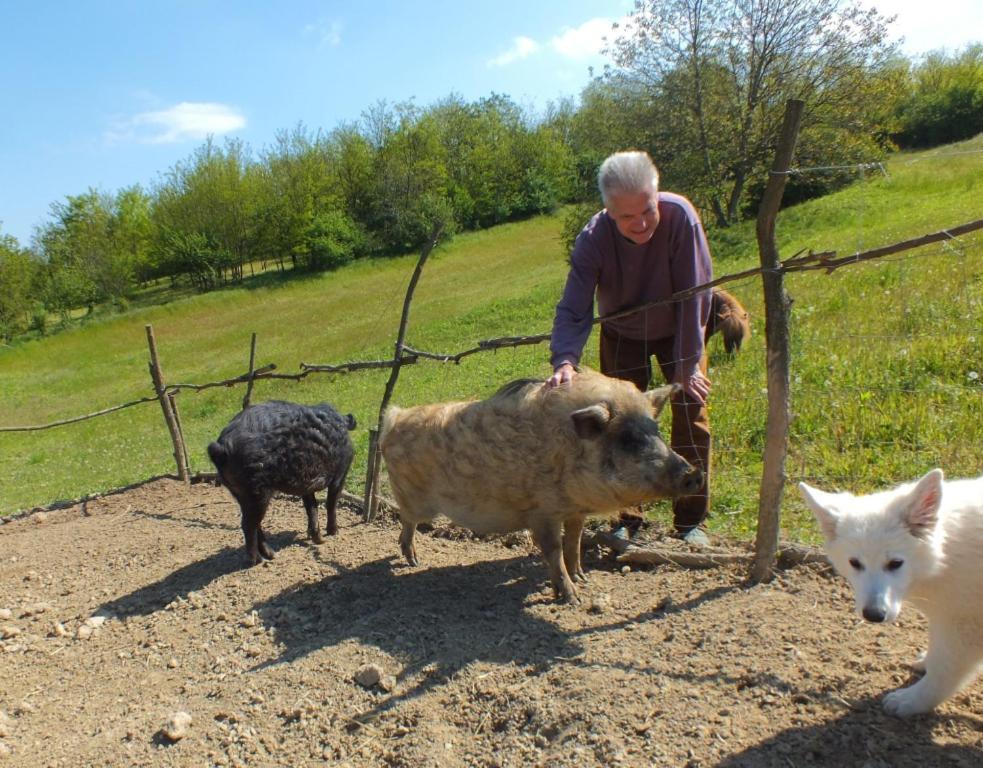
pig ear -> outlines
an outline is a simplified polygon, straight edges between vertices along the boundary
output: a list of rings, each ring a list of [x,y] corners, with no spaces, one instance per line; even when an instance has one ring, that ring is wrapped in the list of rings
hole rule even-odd
[[[605,404],[596,404],[576,411],[571,414],[576,434],[582,438],[594,438],[602,433],[611,418],[611,412]]]
[[[943,484],[943,473],[941,469],[933,469],[920,479],[905,500],[902,512],[904,522],[910,533],[917,538],[925,538],[934,530],[938,520],[938,515],[942,500]]]
[[[656,418],[662,410],[666,402],[681,389],[680,385],[674,383],[650,390],[644,393],[651,403]]]
[[[838,514],[832,502],[836,495],[826,493],[814,488],[801,481],[798,486],[803,499],[812,511],[820,527],[825,538],[828,542],[835,539]]]

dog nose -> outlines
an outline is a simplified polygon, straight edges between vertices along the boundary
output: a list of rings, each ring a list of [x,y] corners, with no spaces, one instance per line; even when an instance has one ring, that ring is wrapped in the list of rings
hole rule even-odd
[[[862,615],[865,620],[876,623],[884,622],[886,615],[885,609],[878,607],[868,607],[863,608]]]

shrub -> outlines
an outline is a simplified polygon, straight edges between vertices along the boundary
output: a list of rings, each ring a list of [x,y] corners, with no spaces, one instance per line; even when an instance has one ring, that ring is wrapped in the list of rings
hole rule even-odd
[[[968,139],[983,131],[983,81],[978,87],[967,84],[955,85],[940,92],[915,95],[903,106],[900,118],[902,128],[894,137],[900,147],[926,148]]]
[[[45,306],[40,302],[35,302],[32,307],[29,328],[31,331],[36,332],[39,336],[43,336],[47,333],[48,312]]]
[[[948,55],[944,51],[930,54],[913,71],[913,87],[911,93],[898,108],[898,131],[891,136],[902,147],[931,147],[970,138],[983,131],[983,44],[972,44],[959,54]]]
[[[340,211],[332,210],[318,215],[307,227],[301,244],[296,250],[298,261],[301,266],[312,271],[337,268],[351,261],[364,251],[365,239],[357,224],[350,218]]]
[[[569,207],[563,214],[560,237],[562,249],[565,259],[569,261],[577,237],[587,223],[600,208],[598,203],[580,203]]]

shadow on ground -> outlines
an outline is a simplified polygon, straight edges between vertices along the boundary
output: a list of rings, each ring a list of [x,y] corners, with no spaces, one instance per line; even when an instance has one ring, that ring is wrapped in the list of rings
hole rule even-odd
[[[983,763],[983,751],[969,746],[933,743],[934,733],[947,731],[947,722],[956,719],[967,721],[970,728],[983,732],[983,719],[961,717],[948,718],[943,715],[929,714],[902,720],[884,714],[881,709],[881,697],[854,702],[851,709],[836,720],[819,725],[789,728],[762,742],[729,757],[717,764],[717,768],[787,768],[791,766],[835,766],[839,768],[890,768],[903,760],[905,765],[920,765],[926,768],[979,768]],[[913,732],[921,743],[913,746]],[[904,744],[903,754],[899,752],[898,744]]]
[[[129,617],[149,615],[164,608],[178,598],[186,598],[189,593],[201,590],[220,577],[249,567],[243,546],[224,548],[205,558],[182,567],[156,582],[101,605],[102,611],[122,619]],[[267,535],[267,540],[275,551],[295,542],[299,535],[295,532],[285,532],[274,535]]]
[[[420,696],[474,662],[514,664],[539,675],[556,664],[582,663],[585,636],[623,629],[626,624],[657,620],[671,612],[686,611],[739,587],[716,587],[683,603],[656,608],[635,617],[571,632],[550,619],[550,613],[527,610],[533,606],[547,606],[549,611],[585,610],[585,606],[571,607],[554,602],[541,561],[524,555],[507,560],[417,570],[394,564],[395,557],[376,560],[352,569],[339,568],[338,574],[320,582],[296,585],[253,607],[267,626],[275,626],[277,643],[284,649],[279,657],[256,667],[260,669],[289,662],[350,640],[376,647],[402,662],[401,680],[415,679],[421,673],[424,679],[382,702],[371,715],[392,708],[401,701]]]

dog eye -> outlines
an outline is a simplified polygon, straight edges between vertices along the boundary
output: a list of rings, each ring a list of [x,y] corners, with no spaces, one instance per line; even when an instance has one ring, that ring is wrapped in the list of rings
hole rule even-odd
[[[903,565],[904,561],[900,559],[892,559],[887,562],[885,568],[889,571],[894,571],[900,569]]]
[[[863,571],[864,567],[862,563],[856,558],[850,558],[849,563],[855,570],[859,571]]]

